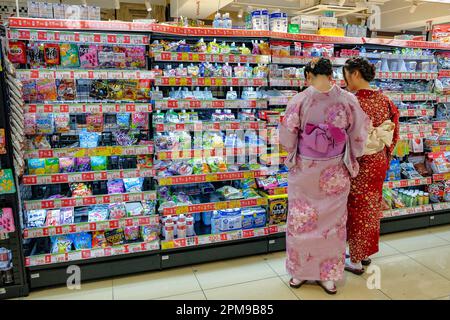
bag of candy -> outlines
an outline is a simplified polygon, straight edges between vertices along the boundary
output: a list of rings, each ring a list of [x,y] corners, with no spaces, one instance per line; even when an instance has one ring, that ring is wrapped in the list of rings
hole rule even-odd
[[[46,174],[50,174],[59,173],[59,159],[57,158],[49,158],[45,159],[45,172]]]
[[[58,133],[64,133],[69,132],[70,128],[70,115],[66,113],[56,113],[55,115],[54,113],[54,118],[55,132]]]
[[[74,209],[72,208],[61,208],[60,211],[60,225],[74,224]]]
[[[81,68],[89,69],[98,67],[99,64],[98,60],[97,51],[97,46],[95,45],[80,45],[79,48],[79,56],[80,64]]]
[[[80,147],[83,148],[94,148],[98,146],[99,138],[100,137],[99,133],[95,132],[91,132],[83,131],[79,133]]]
[[[97,49],[98,63],[100,68],[114,68],[115,64],[114,63],[114,55],[113,48],[110,46],[99,46]]]
[[[75,172],[76,170],[75,158],[59,158],[59,165],[60,173],[66,173]]]
[[[71,194],[72,192],[72,197],[83,197],[92,195],[92,192],[90,188],[84,183],[71,183],[70,186]]]
[[[37,97],[37,101],[41,102],[48,101],[53,101],[57,100],[57,92],[56,87],[55,80],[51,79],[38,79],[36,82]]]
[[[38,175],[45,174],[45,159],[39,159],[35,158],[37,159],[28,159],[28,174],[33,175]]]
[[[128,242],[133,242],[139,240],[140,234],[140,227],[138,226],[133,226],[131,227],[126,227],[124,228],[124,232],[125,240]]]
[[[127,213],[128,217],[141,216],[144,214],[144,211],[141,203],[139,202],[128,202],[130,203],[126,203],[125,206]]]
[[[116,45],[116,46],[113,47],[113,58],[114,68],[123,69],[126,67],[126,47]]]
[[[60,48],[58,44],[50,43],[45,43],[44,46],[44,59],[47,66],[55,66],[60,64]]]
[[[60,222],[60,210],[58,209],[54,209],[52,210],[47,210],[47,216],[45,225],[48,226],[58,226]]]
[[[88,221],[89,222],[91,222],[104,221],[108,219],[108,215],[109,213],[108,209],[108,205],[95,205],[89,208]]]
[[[78,233],[72,234],[72,239],[74,244],[75,250],[77,250],[90,249],[92,246],[92,238],[90,233],[86,232],[80,232],[82,233]]]
[[[69,252],[72,250],[72,246],[73,240],[72,242],[72,237],[68,235],[62,235],[58,236],[53,236],[49,239],[51,239],[51,253],[54,254],[60,254]]]
[[[124,203],[112,203],[114,204],[109,204],[109,218],[112,219],[121,219],[126,217],[127,215],[125,205]]]
[[[144,182],[144,178],[124,178],[123,181],[126,192],[142,192],[143,182]]]
[[[61,67],[67,67],[71,68],[80,66],[79,56],[78,45],[74,44],[66,43],[62,43],[64,44],[60,44],[60,51]]]
[[[147,59],[145,47],[143,46],[136,46],[132,47],[126,47],[125,50],[126,60],[125,65],[126,63],[126,68],[137,69],[141,69],[146,68],[147,63]]]
[[[105,237],[108,244],[112,246],[117,245],[123,244],[124,242],[124,233],[122,228],[119,228],[117,229],[105,231]]]
[[[108,245],[108,243],[106,239],[104,231],[94,231],[92,235],[92,248],[106,248]]]
[[[150,242],[158,240],[159,238],[158,232],[155,231],[153,227],[146,225],[148,226],[142,226],[140,232],[142,240],[142,241],[146,242]]]
[[[117,179],[113,180],[108,180],[107,184],[108,194],[123,193],[125,192],[123,181],[122,179]]]
[[[75,80],[67,79],[57,79],[56,81],[57,93],[57,97],[58,101],[72,101],[76,99],[76,85]]]
[[[107,170],[107,157],[105,156],[93,156],[91,157],[90,158],[91,166],[91,170],[94,171],[98,171]]]
[[[9,59],[11,63],[26,64],[27,62],[26,46],[24,42],[20,41],[11,41],[11,39],[8,43],[9,50],[8,53],[8,59]]]

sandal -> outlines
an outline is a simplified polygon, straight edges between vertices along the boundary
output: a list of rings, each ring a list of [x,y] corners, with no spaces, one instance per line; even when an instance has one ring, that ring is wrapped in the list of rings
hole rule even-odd
[[[296,285],[293,281],[293,278],[291,278],[289,282],[289,284],[291,288],[295,288],[295,289],[299,288],[308,281],[306,280],[304,280],[297,284]]]
[[[337,293],[337,290],[335,285],[334,287],[332,290],[328,289],[325,285],[323,285],[321,281],[316,281],[317,284],[328,294],[333,295]]]
[[[363,259],[361,262],[363,266],[369,266],[371,263],[372,262],[370,258],[366,258],[368,259]]]
[[[358,269],[353,268],[347,265],[346,265],[344,269],[347,271],[348,271],[356,275],[360,275],[364,274],[365,271],[364,268]]]

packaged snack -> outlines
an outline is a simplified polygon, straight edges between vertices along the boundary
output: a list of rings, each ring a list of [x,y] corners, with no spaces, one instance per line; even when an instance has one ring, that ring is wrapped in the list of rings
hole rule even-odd
[[[70,129],[70,115],[67,113],[56,113],[55,115],[54,113],[54,118],[55,132],[58,133],[64,133],[69,131]]]
[[[234,188],[230,186],[224,186],[224,187],[217,189],[217,192],[223,196],[226,200],[241,199],[243,198],[243,195],[241,190]]]
[[[88,222],[91,222],[104,221],[108,219],[109,212],[108,209],[108,205],[94,205],[89,208],[88,218]]]
[[[159,238],[158,232],[153,228],[151,226],[145,225],[147,226],[141,226],[140,233],[143,242],[150,242],[158,240]]]
[[[123,244],[124,242],[124,233],[122,228],[118,228],[120,229],[108,230],[110,231],[105,231],[105,237],[108,244],[112,246],[117,245]]]
[[[45,174],[45,159],[28,159],[28,174],[33,175],[38,175]]]
[[[54,133],[55,129],[54,124],[54,115],[50,113],[38,113],[36,116],[36,133],[41,134],[50,134]]]
[[[45,43],[44,46],[44,58],[45,62],[48,66],[52,66],[59,65],[60,63],[60,48],[58,44],[50,43]]]
[[[139,169],[148,168],[152,168],[153,166],[153,157],[149,155],[138,155],[137,158],[137,168]]]
[[[114,55],[113,48],[110,46],[99,46],[97,49],[98,63],[100,68],[114,68],[115,65],[114,60]]]
[[[80,67],[83,68],[89,69],[90,68],[95,68],[99,65],[97,53],[97,46],[95,45],[80,45],[79,48],[79,53]]]
[[[116,122],[120,129],[121,128],[128,128],[130,125],[130,118],[131,114],[129,113],[118,113],[116,117]]]
[[[89,157],[83,157],[81,158],[76,158],[76,163],[77,171],[80,172],[84,172],[91,171],[91,161]]]
[[[123,85],[123,81],[119,80],[112,80],[108,81],[108,94],[107,98],[111,100],[122,100],[124,96]]]
[[[136,94],[136,99],[142,101],[146,101],[150,100],[150,90],[151,86],[150,81],[149,79],[142,79],[138,81],[138,88]]]
[[[14,218],[12,208],[0,208],[0,233],[7,233],[14,232],[15,230]]]
[[[72,237],[68,235],[63,235],[59,236],[54,236],[50,238],[51,240],[51,253],[54,254],[58,254],[70,252],[72,250],[72,246],[73,240],[72,242]]]
[[[124,69],[126,66],[126,48],[122,46],[115,45],[114,47],[113,45],[113,58],[114,68]]]
[[[70,186],[71,194],[72,192],[72,197],[83,197],[92,195],[92,192],[90,188],[84,183],[71,183]]]
[[[60,211],[59,209],[55,209],[53,210],[47,210],[46,226],[55,226],[59,225],[61,219],[60,218]]]
[[[261,55],[269,55],[271,54],[270,47],[269,43],[262,41],[261,41],[258,47],[259,47],[259,51]]]
[[[138,82],[137,80],[125,80],[122,82],[123,94],[123,99],[132,101],[137,100]]]
[[[253,218],[253,228],[260,228],[265,226],[267,221],[266,209],[259,207],[255,207],[257,208],[252,208]]]
[[[32,113],[25,113],[24,116],[24,133],[27,135],[32,135],[36,134],[36,129],[37,131],[36,124],[36,114]]]
[[[11,41],[11,39],[8,43],[9,50],[8,53],[8,59],[9,59],[11,63],[25,64],[27,63],[27,59],[26,46],[24,42],[20,41]]]
[[[47,214],[45,209],[40,209],[38,210],[30,210],[26,212],[26,224],[27,228],[36,228],[44,226]]]
[[[79,67],[80,65],[78,47],[78,45],[74,44],[67,43],[64,43],[60,44],[60,51],[61,67]]]
[[[92,248],[106,248],[108,245],[105,235],[104,231],[96,231],[92,233]]]
[[[123,130],[121,131],[114,131],[113,134],[116,141],[117,145],[122,146],[130,146],[136,144],[137,140],[132,134]]]
[[[109,218],[112,219],[121,219],[127,217],[125,205],[124,203],[112,203],[114,204],[109,204],[108,210],[109,208]]]
[[[156,210],[156,201],[152,200],[148,200],[146,201],[142,201],[141,203],[143,207],[144,213],[144,215],[154,215]]]
[[[94,171],[98,171],[107,170],[107,157],[105,156],[94,156],[90,157],[91,170]]]
[[[428,187],[429,199],[431,203],[438,203],[443,201],[445,186],[443,182],[438,182],[428,185]]]
[[[46,159],[45,160],[45,173],[48,174],[59,173],[59,159],[57,158],[48,158]]]
[[[139,239],[140,235],[140,227],[138,226],[133,226],[129,227],[125,227],[124,230],[125,241],[130,242],[136,241]]]
[[[90,233],[86,232],[80,232],[82,233],[78,233],[72,234],[72,239],[74,244],[75,250],[90,249],[92,246],[92,237]]]
[[[123,181],[126,192],[141,192],[144,180],[144,178],[124,178]]]
[[[207,159],[207,163],[212,173],[221,172],[225,172],[227,171],[227,167],[226,164],[222,158],[218,157],[210,157],[208,158]]]
[[[91,132],[83,131],[79,133],[80,147],[83,148],[94,148],[98,146],[99,138],[99,133],[95,132]]]
[[[61,208],[60,211],[60,225],[74,224],[74,209],[72,208]]]
[[[25,103],[26,102],[36,102],[37,100],[37,85],[35,80],[22,80],[22,97]],[[25,116],[30,114],[26,113]]]
[[[89,97],[93,98],[95,102],[95,100],[105,100],[108,96],[108,82],[105,80],[93,80],[90,87]]]
[[[33,69],[40,68],[45,66],[44,55],[44,43],[42,42],[29,42],[28,47],[27,54],[28,52],[28,65],[29,63],[31,69]]]
[[[125,206],[127,213],[128,217],[138,216],[142,216],[144,213],[143,207],[141,203],[139,202],[128,202],[130,203],[126,203]]]
[[[133,113],[131,118],[132,120],[131,128],[133,129],[137,128],[142,129],[148,129],[148,115],[147,113],[139,112],[135,112],[137,113]]]
[[[75,80],[67,79],[57,79],[56,81],[57,93],[57,99],[60,101],[72,101],[76,99],[76,85]]]
[[[37,101],[53,101],[57,100],[57,92],[56,87],[55,80],[51,79],[38,79],[36,82],[36,91],[37,89],[36,97]]]
[[[269,224],[278,224],[286,222],[288,210],[288,202],[287,195],[278,195],[276,196],[268,196],[269,206]]]
[[[139,69],[141,69],[146,68],[147,62],[147,58],[146,53],[145,46],[136,46],[132,47],[126,47],[125,50],[125,64],[126,68]]]
[[[207,53],[216,54],[220,53],[220,45],[217,44],[216,39],[213,40],[213,41],[208,44],[207,49]]]
[[[117,179],[113,180],[108,180],[107,184],[108,194],[123,193],[125,192],[123,181],[122,179]]]

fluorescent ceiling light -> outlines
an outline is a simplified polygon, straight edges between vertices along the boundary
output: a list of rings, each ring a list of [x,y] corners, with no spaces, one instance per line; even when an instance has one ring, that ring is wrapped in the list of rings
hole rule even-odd
[[[82,0],[82,6],[86,7],[87,5],[87,0]]]
[[[237,17],[240,18],[244,17],[243,16],[243,9],[241,8],[238,13]]]
[[[439,3],[446,4],[450,4],[450,0],[421,0],[424,2],[430,2]]]
[[[120,0],[115,0],[115,9],[118,10],[120,9]]]
[[[418,5],[415,1],[410,8],[409,12],[411,13],[411,14],[415,12],[418,6]]]
[[[145,5],[148,12],[152,11],[150,0],[145,0]]]

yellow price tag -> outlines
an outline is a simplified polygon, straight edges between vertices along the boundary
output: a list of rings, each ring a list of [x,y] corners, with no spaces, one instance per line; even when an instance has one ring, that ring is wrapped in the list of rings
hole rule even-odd
[[[189,59],[189,54],[185,52],[183,52],[182,55],[182,60],[185,61]]]
[[[218,175],[216,174],[208,174],[210,175],[206,175],[206,181],[209,182],[217,181],[218,179]]]
[[[222,78],[216,78],[216,85],[218,86],[222,86]]]
[[[254,172],[245,172],[243,173],[244,179],[249,179],[254,178]]]
[[[169,80],[169,85],[174,86],[176,85],[176,78],[172,77],[170,77]]]
[[[192,60],[195,61],[199,61],[199,57],[198,53],[193,53],[192,56]]]
[[[79,149],[78,149],[74,152],[73,153],[73,157],[83,157],[87,156],[89,149],[85,149],[81,148]],[[68,148],[67,150],[69,151]]]
[[[163,186],[166,185],[170,185],[171,183],[172,182],[170,176],[169,178],[165,178],[159,179],[159,185]]]
[[[181,78],[180,81],[180,85],[183,86],[187,85],[187,78]]]
[[[228,202],[217,202],[215,205],[215,209],[218,210],[223,210],[228,208],[227,203]]]
[[[176,212],[177,215],[181,214],[188,213],[188,207],[186,206],[179,206],[181,207],[177,207]]]
[[[163,250],[170,249],[174,248],[174,243],[173,241],[169,241],[167,242],[163,242],[161,243],[161,247]]]
[[[158,159],[161,160],[166,160],[167,158],[167,153],[165,152],[162,152],[158,153]]]
[[[205,86],[211,86],[211,78],[206,78],[204,79],[205,81]]]

